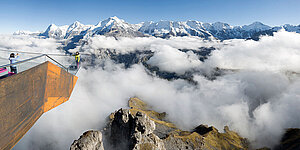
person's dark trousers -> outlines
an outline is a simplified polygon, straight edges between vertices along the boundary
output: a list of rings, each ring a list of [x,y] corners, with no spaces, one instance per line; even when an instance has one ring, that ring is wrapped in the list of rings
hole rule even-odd
[[[11,72],[15,73],[16,75],[17,73],[17,67],[11,66],[10,65]]]
[[[77,68],[75,69],[79,69],[79,61],[75,61],[78,62],[76,64]]]

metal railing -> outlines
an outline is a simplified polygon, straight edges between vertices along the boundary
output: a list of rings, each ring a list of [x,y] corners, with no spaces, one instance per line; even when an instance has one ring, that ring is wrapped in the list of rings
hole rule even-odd
[[[22,53],[27,54],[36,54],[34,55],[40,54],[44,54],[46,53],[36,52],[22,51],[15,50],[11,49],[5,48],[0,47],[0,51],[3,52],[13,52],[20,53],[24,54]],[[47,53],[47,55],[58,56],[66,56],[66,55],[58,53]]]
[[[40,58],[44,56],[50,59],[60,66],[60,67],[64,69],[68,72],[69,72],[68,67],[66,67],[54,59],[48,55],[47,54],[43,54],[41,55],[27,59],[21,61],[15,62],[17,63],[8,64],[0,66],[0,68],[3,68],[12,66],[20,64],[34,60]]]
[[[44,55],[56,63],[61,66],[61,68],[65,69],[68,73],[69,72],[67,67],[66,67],[51,57],[49,55],[45,54]]]

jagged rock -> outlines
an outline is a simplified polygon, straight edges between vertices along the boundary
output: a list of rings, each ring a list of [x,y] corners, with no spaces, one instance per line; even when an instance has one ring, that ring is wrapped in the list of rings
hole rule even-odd
[[[150,109],[152,108],[150,107],[145,103],[139,99],[137,98],[132,98],[128,101],[129,103],[130,110],[131,112],[135,112],[139,111],[144,113],[153,121],[154,121],[156,127],[153,133],[157,135],[160,138],[165,138],[168,134],[169,133],[177,129],[177,128],[173,123],[169,122],[164,118],[166,118],[166,114],[165,112],[159,113]]]
[[[201,125],[197,127],[192,131],[193,132],[176,130],[176,132],[174,132],[170,133],[168,137],[164,140],[164,142],[166,149],[178,150],[183,149],[188,149],[209,150],[213,149],[218,150],[244,150],[248,149],[248,143],[246,139],[241,137],[236,133],[232,131],[231,132],[227,126],[225,126],[224,131],[224,133],[219,133],[217,129],[213,127],[209,127],[206,125]]]
[[[198,126],[192,131],[195,132],[196,132],[201,135],[204,135],[209,132],[214,130],[214,128],[213,127],[209,127],[206,125],[202,125],[202,124]]]
[[[81,135],[79,139],[74,141],[70,148],[70,150],[104,150],[102,139],[102,133],[99,131],[86,131],[82,136]]]
[[[203,131],[209,131],[206,133],[204,132],[203,137],[204,140],[203,149],[211,149],[226,150],[230,149],[231,150],[244,150],[248,149],[248,146],[249,144],[246,138],[243,138],[239,136],[236,132],[230,131],[228,126],[225,126],[224,129],[224,133],[219,133],[217,129],[213,127],[209,127],[205,130]]]
[[[244,150],[248,149],[248,144],[247,139],[240,137],[236,132],[230,131],[226,125],[224,128],[224,133],[220,133],[216,128],[205,125],[200,125],[191,131],[184,131],[178,128],[172,123],[168,121],[166,112],[160,113],[150,109],[152,108],[138,98],[131,98],[129,101],[129,105],[130,109],[120,109],[109,116],[110,120],[107,126],[103,131],[106,141],[104,141],[104,147],[109,149],[136,150],[183,150],[181,149],[193,150]],[[87,147],[92,149],[100,146],[99,145],[98,139],[95,140],[89,136],[84,136],[89,133],[85,133],[79,140],[74,141],[71,147],[72,150],[78,149],[83,147]]]
[[[183,149],[194,150],[200,150],[202,149],[203,141],[203,137],[197,133],[195,132],[191,133],[186,131],[178,131],[176,132],[171,132],[168,136],[168,137],[163,140],[165,145],[166,149],[171,150],[179,150]]]
[[[290,128],[288,129],[287,129],[281,140],[279,145],[277,146],[276,146],[275,150],[299,150],[300,148],[300,129],[296,128]]]
[[[165,148],[171,150],[190,149],[190,150],[194,149],[205,150],[216,149],[220,150],[233,149],[243,150],[244,149],[248,149],[248,145],[247,139],[240,137],[236,132],[230,131],[226,125],[224,128],[224,133],[219,133],[217,129],[213,127],[209,127],[205,125],[200,125],[190,132],[191,131],[183,131],[176,127],[173,123],[169,122],[166,118],[167,114],[165,112],[161,113],[154,111],[144,102],[137,98],[131,98],[129,101],[129,107],[131,107],[130,111],[135,112],[139,111],[145,113],[150,119],[154,121],[156,127],[153,133],[162,139]]]
[[[119,148],[126,149],[150,149],[161,150],[165,149],[162,140],[154,134],[152,133],[155,129],[155,123],[145,114],[139,111],[135,112],[131,112],[130,110],[126,109],[121,109],[111,115],[110,129],[106,130],[109,132],[108,135],[109,141],[113,147],[115,149]]]

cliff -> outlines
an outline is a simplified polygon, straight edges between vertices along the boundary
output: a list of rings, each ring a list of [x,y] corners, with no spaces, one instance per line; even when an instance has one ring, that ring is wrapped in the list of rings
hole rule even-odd
[[[129,101],[129,105],[130,109],[120,109],[110,115],[107,127],[103,131],[104,139],[104,149],[122,149],[135,150],[139,149],[146,150],[175,150],[183,149],[214,150],[232,150],[237,149],[239,150],[248,149],[248,144],[247,139],[239,136],[236,132],[232,131],[231,132],[227,126],[224,127],[224,133],[220,133],[216,128],[204,125],[200,125],[190,131],[185,131],[180,129],[174,124],[167,120],[167,114],[163,112],[160,113],[153,110],[144,102],[137,98],[131,98]],[[80,145],[86,145],[86,143],[93,143],[92,145],[98,145],[98,147],[94,147],[90,149],[101,149],[102,140],[96,144],[94,142],[90,142],[92,138],[83,135],[79,140],[75,140],[71,147],[71,150],[84,149],[79,147],[78,141],[84,141],[86,142]],[[98,131],[88,131],[91,132],[100,132]]]

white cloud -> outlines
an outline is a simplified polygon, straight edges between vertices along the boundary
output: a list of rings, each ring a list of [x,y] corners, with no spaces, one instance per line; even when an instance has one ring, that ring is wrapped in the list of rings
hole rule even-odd
[[[115,49],[117,53],[125,53],[132,52],[138,50],[140,51],[145,50],[153,50],[151,49],[153,46],[156,47],[167,45],[177,49],[196,49],[196,50],[200,47],[206,47],[215,46],[216,48],[220,44],[216,41],[211,42],[205,41],[204,42],[201,38],[195,37],[174,37],[168,40],[168,39],[157,38],[153,37],[139,37],[135,38],[121,37],[117,39],[113,38],[115,37],[96,36],[87,40],[88,45],[84,45],[83,49],[89,52],[94,53],[94,50],[101,49],[101,48],[108,49]]]
[[[278,32],[273,34],[275,36],[265,36],[260,39],[260,41],[244,40],[231,40],[231,44],[220,49],[220,51],[214,51],[212,55],[207,63],[211,65],[229,69],[249,69],[258,70],[281,71],[285,71],[287,70],[300,72],[300,44],[300,34],[296,33],[289,32],[283,31]]]
[[[300,127],[300,121],[295,119],[298,115],[300,102],[298,100],[300,95],[294,90],[295,86],[299,89],[300,80],[277,90],[265,90],[266,87],[275,87],[279,83],[286,82],[285,78],[272,77],[273,74],[256,74],[240,73],[228,75],[221,77],[214,81],[211,81],[201,76],[194,77],[200,83],[196,87],[182,80],[169,81],[149,76],[141,65],[137,65],[129,69],[124,69],[113,64],[110,69],[82,70],[79,75],[79,80],[70,101],[44,115],[38,122],[28,135],[27,134],[18,146],[24,148],[24,144],[34,142],[35,146],[53,143],[62,149],[68,148],[73,140],[78,138],[84,130],[95,129],[101,129],[105,124],[106,117],[112,112],[120,108],[127,108],[127,100],[133,96],[138,96],[152,106],[155,110],[167,112],[169,119],[174,122],[180,127],[184,129],[191,129],[200,124],[207,124],[215,126],[222,131],[223,126],[228,125],[243,136],[249,138],[253,145],[257,147],[272,145],[278,141],[285,127]],[[255,97],[261,97],[266,95],[271,94],[251,112],[249,112],[251,102],[256,101]],[[262,80],[260,84],[253,84],[250,76],[256,77],[261,76],[269,80]],[[247,88],[253,88],[262,93],[255,93]],[[264,139],[272,134],[273,138],[268,141]],[[278,92],[277,96],[273,97],[274,92]],[[253,116],[249,115],[253,112]],[[261,87],[261,84],[266,86]]]
[[[201,66],[201,62],[199,59],[197,55],[196,55],[191,51],[187,52],[187,53],[179,51],[178,49],[165,45],[161,45],[163,46],[156,46],[151,48],[156,51],[153,57],[151,57],[147,63],[154,66],[158,66],[162,71],[175,72],[179,74],[183,74],[187,71],[194,68],[199,67],[200,64]]]
[[[0,35],[1,40],[0,41],[0,47],[2,48],[6,48],[15,50],[19,50],[32,52],[47,53],[57,53],[57,46],[58,48],[61,44],[57,41],[53,39],[44,39],[26,35]]]
[[[125,70],[121,65],[115,64],[108,60],[104,68],[91,68],[87,70],[81,69],[79,73],[79,79],[70,101],[45,114],[22,140],[15,149],[32,149],[33,147],[44,146],[49,143],[55,145],[57,149],[67,149],[73,141],[79,137],[84,131],[91,129],[101,129],[105,124],[105,118],[112,112],[122,107],[126,109],[128,97],[137,96],[151,105],[155,110],[167,112],[169,119],[184,129],[191,129],[200,124],[206,124],[216,126],[221,132],[224,125],[228,125],[243,136],[248,138],[254,147],[271,146],[278,142],[285,128],[295,127],[300,128],[299,114],[300,108],[300,81],[299,74],[293,73],[285,73],[285,71],[298,72],[300,56],[299,34],[282,31],[271,37],[264,37],[259,41],[232,40],[221,43],[207,43],[195,38],[174,38],[169,40],[152,38],[136,38],[132,39],[126,38],[118,40],[101,36],[93,38],[83,49],[92,51],[99,48],[112,48],[121,53],[125,53],[136,50],[153,50],[154,56],[148,61],[166,70],[181,73],[197,66],[209,69],[213,67],[242,69],[219,77],[212,81],[198,74],[194,74],[194,79],[199,85],[192,85],[183,80],[177,80],[169,81],[148,75],[142,65],[135,65]],[[194,54],[190,52],[186,53],[176,50],[180,48],[195,49],[202,46],[212,46],[218,46],[221,50],[213,52],[209,60],[203,63],[199,63]]]

